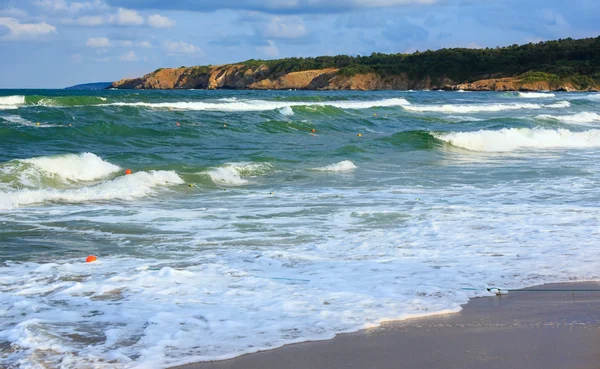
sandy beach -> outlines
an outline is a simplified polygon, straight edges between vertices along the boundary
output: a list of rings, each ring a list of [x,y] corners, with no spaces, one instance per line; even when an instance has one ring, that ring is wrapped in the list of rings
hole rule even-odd
[[[472,299],[460,313],[386,323],[380,327],[349,334],[342,334],[331,340],[296,344],[223,361],[192,364],[172,369],[319,369],[342,368],[381,369],[414,368],[492,368],[600,369],[600,292],[583,290],[600,290],[600,283],[569,283],[548,285],[511,292],[505,295]]]

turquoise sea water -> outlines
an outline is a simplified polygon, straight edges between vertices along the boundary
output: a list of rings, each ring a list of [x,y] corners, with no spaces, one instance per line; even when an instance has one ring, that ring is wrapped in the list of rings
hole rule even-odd
[[[600,94],[585,93],[349,92],[275,91],[117,91],[1,90],[0,95],[0,366],[11,368],[157,368],[194,361],[220,359],[300,341],[331,338],[336,334],[375,325],[384,320],[455,311],[470,297],[486,294],[485,287],[521,287],[549,282],[600,279],[599,266]],[[90,253],[99,257],[97,263],[83,263]]]

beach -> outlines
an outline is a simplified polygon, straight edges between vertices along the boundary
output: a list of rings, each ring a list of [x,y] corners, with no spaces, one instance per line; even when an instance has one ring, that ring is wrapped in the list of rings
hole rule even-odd
[[[348,334],[339,335],[332,340],[302,343],[222,361],[191,364],[170,369],[315,369],[348,368],[373,369],[422,368],[527,369],[596,369],[600,367],[600,282],[552,284],[511,292],[505,295],[472,299],[457,313],[385,323],[379,327]]]

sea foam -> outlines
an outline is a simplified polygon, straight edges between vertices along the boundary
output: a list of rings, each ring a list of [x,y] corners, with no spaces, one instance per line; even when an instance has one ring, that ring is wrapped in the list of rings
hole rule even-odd
[[[503,103],[489,104],[455,104],[433,105],[408,105],[402,106],[406,111],[421,112],[458,113],[459,114],[485,112],[495,112],[526,109],[534,109],[532,110],[547,108],[565,108],[570,106],[570,103],[566,101],[562,101],[552,104],[542,105],[544,104],[523,103],[507,104]]]
[[[21,206],[49,202],[80,203],[111,200],[128,200],[148,196],[158,187],[184,183],[182,179],[173,171],[150,171],[148,172],[138,172],[131,175],[122,176],[93,186],[70,189],[25,189],[13,191],[0,191],[0,210],[13,209]]]
[[[549,129],[505,128],[497,131],[487,130],[483,130],[472,132],[463,132],[435,133],[433,136],[454,146],[474,151],[491,152],[508,152],[520,149],[574,148],[596,147],[600,145],[600,130],[589,130],[581,132],[574,132],[564,129],[559,129],[555,130]]]
[[[345,160],[340,162],[325,166],[311,169],[317,171],[334,172],[344,172],[351,171],[357,168],[357,167],[353,162],[348,160]]]
[[[0,110],[3,110],[16,109],[21,105],[25,104],[25,96],[21,95],[14,95],[12,96],[0,96]]]
[[[591,124],[595,122],[600,122],[600,115],[596,113],[590,112],[582,112],[577,114],[569,115],[562,115],[558,116],[554,115],[540,115],[536,118],[546,119],[557,120],[564,123],[571,124],[576,124],[587,125]]]
[[[64,180],[73,181],[89,181],[105,177],[119,170],[120,167],[104,160],[92,153],[87,152],[80,154],[70,154],[54,156],[33,158],[20,160],[21,163],[31,164],[37,170],[51,176],[56,176]]]
[[[269,163],[258,163],[241,162],[237,163],[228,163],[221,166],[210,169],[205,172],[215,184],[220,185],[241,186],[249,184],[248,178],[260,176],[268,173],[273,170],[273,166]]]
[[[204,102],[200,101],[190,102],[176,102],[154,103],[138,102],[132,103],[120,102],[109,104],[116,106],[125,106],[144,107],[158,109],[169,109],[199,111],[221,111],[225,112],[248,111],[265,111],[289,108],[295,106],[331,106],[343,109],[366,109],[376,107],[404,106],[410,104],[406,99],[400,98],[393,98],[371,101],[333,101],[311,102],[292,102],[278,101],[230,99],[219,102]],[[287,110],[281,110],[284,115]]]
[[[519,92],[519,96],[523,98],[550,98],[555,97],[555,94],[551,93],[530,92]]]

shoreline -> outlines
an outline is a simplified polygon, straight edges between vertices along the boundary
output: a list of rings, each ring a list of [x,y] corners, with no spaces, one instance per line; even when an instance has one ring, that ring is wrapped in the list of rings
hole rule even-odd
[[[290,344],[277,348],[239,356],[232,359],[194,363],[173,367],[169,369],[304,369],[308,368],[323,369],[348,367],[380,369],[407,368],[491,368],[598,369],[600,361],[600,282],[552,283],[523,289],[503,295],[471,298],[460,312],[384,323],[377,327],[336,335],[333,339]]]

